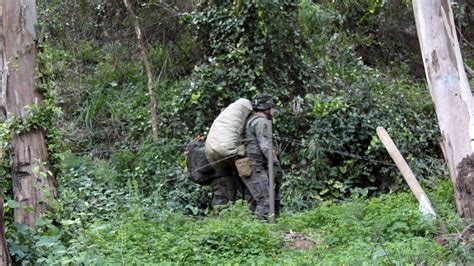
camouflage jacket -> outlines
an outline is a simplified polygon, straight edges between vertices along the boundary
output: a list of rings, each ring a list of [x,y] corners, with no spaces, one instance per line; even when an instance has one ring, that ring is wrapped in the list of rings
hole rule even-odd
[[[250,158],[252,161],[256,161],[265,164],[268,162],[268,152],[272,143],[272,138],[269,126],[272,121],[266,118],[254,113],[247,120],[245,128],[244,135],[246,146],[246,156]],[[273,160],[274,164],[279,164],[278,160],[276,156],[275,152],[273,152]]]

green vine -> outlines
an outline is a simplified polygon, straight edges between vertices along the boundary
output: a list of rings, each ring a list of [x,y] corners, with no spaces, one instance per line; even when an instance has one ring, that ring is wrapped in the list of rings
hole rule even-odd
[[[41,44],[38,55],[39,71],[37,89],[44,95],[44,100],[42,104],[33,104],[27,107],[27,111],[25,117],[21,118],[14,116],[9,117],[2,123],[0,123],[0,157],[1,161],[0,168],[0,174],[3,178],[0,179],[0,185],[6,188],[11,187],[11,169],[12,163],[10,158],[11,140],[11,135],[24,133],[33,130],[43,130],[45,133],[45,139],[48,151],[50,163],[54,170],[58,170],[63,156],[61,152],[60,133],[57,124],[62,115],[62,111],[56,103],[56,93],[54,89],[55,85],[53,78],[53,74],[51,50],[47,44]]]
[[[60,170],[60,164],[64,157],[63,152],[64,148],[60,140],[61,138],[61,133],[59,127],[59,122],[63,115],[62,109],[58,106],[57,97],[54,67],[55,57],[53,49],[49,46],[48,42],[44,42],[39,46],[38,61],[38,67],[39,71],[38,76],[39,82],[36,88],[44,95],[44,100],[42,106],[34,106],[31,108],[33,115],[32,114],[31,126],[35,125],[45,130],[45,138],[49,156],[50,163],[53,168],[53,172],[56,172]]]
[[[259,92],[265,91],[272,93],[284,103],[290,101],[289,95],[304,95],[309,91],[315,91],[313,79],[313,68],[304,62],[305,44],[298,23],[298,4],[294,1],[264,1],[251,0],[247,1],[215,1],[203,4],[187,18],[190,25],[197,33],[196,42],[203,44],[207,59],[195,66],[187,105],[191,114],[195,115],[191,122],[190,127],[202,132],[212,117],[208,116],[209,111],[217,112],[231,102],[240,97],[250,98]],[[208,107],[216,109],[208,111]]]

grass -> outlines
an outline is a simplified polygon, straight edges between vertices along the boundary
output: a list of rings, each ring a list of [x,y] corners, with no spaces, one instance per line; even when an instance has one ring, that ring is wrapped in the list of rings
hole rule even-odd
[[[270,225],[257,219],[248,213],[246,204],[240,202],[229,206],[217,216],[194,217],[173,213],[156,211],[152,214],[144,212],[143,206],[130,206],[129,211],[116,220],[107,222],[98,220],[85,230],[85,234],[79,240],[90,244],[86,256],[100,263],[121,263],[130,264],[155,263],[251,264],[303,265],[308,264],[435,264],[452,262],[467,263],[472,261],[466,250],[466,246],[462,246],[453,239],[446,249],[434,240],[436,235],[450,233],[440,231],[438,221],[424,217],[420,214],[417,203],[412,195],[407,192],[368,199],[362,198],[354,198],[344,202],[325,202],[315,209],[292,215],[282,215],[277,225]],[[462,229],[465,223],[456,216],[452,196],[452,187],[448,181],[439,184],[437,188],[429,193],[444,223],[449,223],[448,229],[452,232]],[[294,248],[294,239],[287,235],[296,235],[312,244],[310,249],[299,250]]]

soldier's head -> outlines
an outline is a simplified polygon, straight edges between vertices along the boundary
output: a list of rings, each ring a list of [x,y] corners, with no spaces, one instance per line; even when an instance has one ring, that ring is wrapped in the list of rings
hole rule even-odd
[[[253,98],[252,102],[252,106],[255,112],[256,111],[265,111],[275,107],[275,102],[272,96],[273,95],[271,95],[267,93],[259,93]]]
[[[268,113],[268,115],[272,116],[275,112],[275,107],[276,105],[273,96],[267,93],[259,93],[253,98],[252,103],[253,110],[256,112],[261,112]]]

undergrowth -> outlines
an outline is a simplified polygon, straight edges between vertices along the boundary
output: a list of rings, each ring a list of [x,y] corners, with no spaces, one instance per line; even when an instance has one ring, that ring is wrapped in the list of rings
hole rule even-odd
[[[68,202],[64,202],[62,212],[51,220],[46,219],[40,224],[38,232],[18,226],[12,238],[16,244],[20,243],[28,257],[22,261],[53,263],[133,264],[152,263],[247,264],[275,264],[279,265],[296,264],[433,264],[454,262],[459,263],[473,263],[473,258],[467,251],[471,245],[460,243],[452,234],[464,229],[468,222],[457,218],[452,197],[452,187],[449,181],[440,182],[435,190],[428,192],[439,215],[438,221],[420,214],[417,203],[412,194],[407,192],[389,194],[377,198],[354,197],[343,202],[327,201],[310,210],[294,214],[284,212],[275,226],[258,219],[249,213],[247,204],[239,201],[228,206],[219,213],[212,212],[197,216],[186,214],[185,209],[181,212],[171,211],[150,196],[144,198],[135,184],[129,184],[122,194],[113,193],[100,186],[90,190],[104,191],[100,195],[86,191],[88,181],[81,179],[75,185],[76,194],[71,198],[71,188],[62,191],[62,198],[68,198]],[[305,250],[295,250],[293,240],[284,237],[295,232],[303,235],[304,239],[311,242],[312,248]],[[61,229],[54,225],[54,218],[62,224]],[[434,240],[444,238],[444,246]],[[96,203],[101,201],[109,203],[102,206]],[[88,197],[78,192],[91,193]],[[12,252],[18,257],[22,253]],[[439,223],[446,225],[443,230]],[[78,206],[74,211],[70,206]]]
[[[121,219],[108,225],[101,223],[94,224],[86,230],[86,240],[96,246],[92,254],[108,263],[129,263],[163,262],[220,264],[224,263],[275,264],[344,264],[363,263],[386,264],[432,264],[453,262],[464,263],[472,262],[472,257],[465,252],[469,245],[461,245],[453,238],[447,249],[434,240],[438,235],[446,235],[450,232],[456,232],[467,224],[457,218],[451,194],[453,189],[447,180],[439,184],[438,188],[430,192],[440,216],[439,220],[434,220],[420,214],[417,203],[412,194],[407,192],[393,194],[371,199],[363,198],[353,198],[345,202],[326,201],[318,207],[308,211],[292,215],[284,214],[276,225],[267,224],[248,214],[247,205],[240,202],[229,206],[217,216],[209,216],[202,218],[191,217],[180,214],[157,212],[151,218],[143,212],[142,208],[136,206]],[[300,232],[314,244],[310,250],[293,250],[291,241],[286,241],[283,236],[291,232]],[[443,224],[449,221],[448,231],[443,231],[439,226],[440,220]]]
[[[162,26],[152,27],[145,32],[150,59],[157,78],[154,88],[158,102],[160,141],[151,144],[148,99],[146,81],[135,45],[132,27],[123,27],[125,14],[115,1],[59,1],[43,1],[43,15],[50,18],[51,41],[43,44],[39,67],[49,106],[28,122],[48,129],[48,146],[52,162],[58,169],[58,197],[44,219],[38,219],[36,230],[13,222],[13,209],[18,207],[10,191],[6,191],[6,222],[8,245],[15,262],[26,264],[145,264],[149,263],[212,264],[420,264],[473,263],[470,244],[460,243],[455,236],[469,223],[456,216],[451,183],[439,177],[447,174],[437,140],[439,133],[427,87],[413,76],[404,60],[417,59],[397,51],[386,58],[400,57],[401,62],[388,65],[374,62],[385,51],[402,44],[384,45],[383,37],[394,36],[386,28],[406,29],[401,34],[410,33],[414,28],[400,27],[405,20],[394,23],[379,23],[393,17],[403,17],[407,10],[403,5],[397,11],[387,1],[282,1],[283,5],[276,2],[251,1],[204,1],[201,7],[173,22],[182,29],[162,40],[153,36],[154,29],[166,29]],[[215,114],[237,97],[249,97],[264,89],[279,98],[280,115],[275,118],[275,132],[282,147],[282,163],[286,176],[282,189],[283,213],[277,225],[270,225],[251,216],[245,203],[233,203],[218,214],[208,208],[211,190],[187,181],[183,151],[191,135],[207,132]],[[397,171],[387,165],[388,155],[375,135],[375,127],[381,125],[387,128],[414,171],[431,190],[429,194],[439,215],[437,222],[423,218],[412,195],[402,190],[407,188]],[[295,250],[292,241],[285,238],[293,232],[301,233],[314,246],[308,250]],[[138,1],[136,7],[143,18],[149,20],[159,6],[152,1]],[[2,153],[7,150],[11,127],[0,123]],[[3,177],[9,176],[10,162],[4,159],[0,172]],[[11,187],[9,179],[3,178],[4,187]],[[472,69],[474,61],[468,58],[466,62]],[[375,25],[381,31],[372,33]]]

